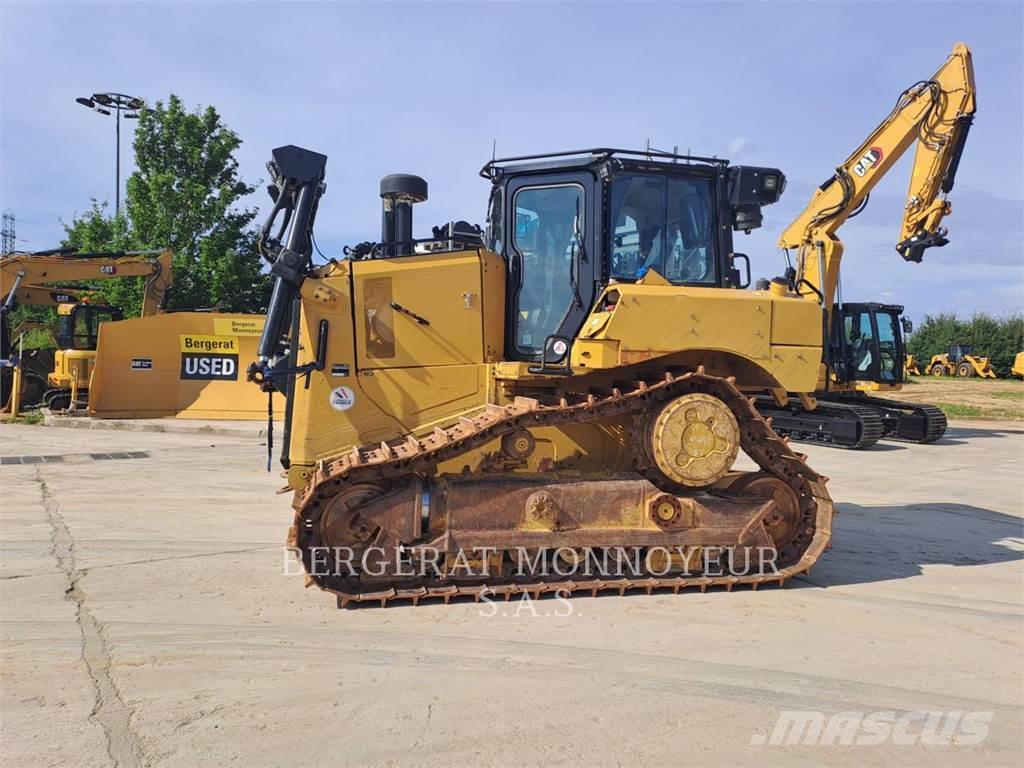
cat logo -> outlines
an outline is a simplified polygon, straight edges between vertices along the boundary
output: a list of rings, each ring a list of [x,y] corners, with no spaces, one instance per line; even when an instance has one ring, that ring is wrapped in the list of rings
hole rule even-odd
[[[883,152],[881,148],[877,147],[871,147],[858,161],[854,167],[854,173],[859,177],[864,177],[868,170],[879,162],[883,157]]]

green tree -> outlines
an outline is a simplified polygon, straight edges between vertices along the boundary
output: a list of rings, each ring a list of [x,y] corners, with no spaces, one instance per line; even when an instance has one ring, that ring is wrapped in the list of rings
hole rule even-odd
[[[168,297],[168,309],[215,308],[236,311],[264,311],[269,295],[269,277],[262,272],[252,222],[258,212],[240,205],[241,200],[256,189],[240,179],[235,154],[242,140],[225,126],[214,107],[189,111],[173,93],[165,103],[160,101],[141,112],[133,143],[137,167],[128,180],[124,209],[119,215],[108,216],[105,207],[93,201],[91,209],[65,226],[68,244],[91,250],[157,250],[168,247],[174,251],[173,284]],[[134,313],[141,304],[141,280],[115,280],[96,284],[105,299]]]
[[[76,216],[70,224],[64,224],[67,235],[63,245],[74,245],[86,252],[137,250],[137,246],[132,237],[128,221],[124,214],[108,215],[107,204],[93,199],[88,210],[83,214]],[[120,279],[94,282],[92,286],[100,297],[109,304],[125,309],[126,316],[137,315],[141,307],[143,281],[139,278]]]

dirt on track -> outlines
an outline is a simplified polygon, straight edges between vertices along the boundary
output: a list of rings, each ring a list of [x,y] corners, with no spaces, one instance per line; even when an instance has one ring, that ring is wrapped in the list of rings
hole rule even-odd
[[[1024,382],[1013,379],[991,380],[936,377],[913,377],[900,392],[880,393],[883,397],[931,404],[941,408],[950,419],[992,419],[1017,421],[1024,420]]]

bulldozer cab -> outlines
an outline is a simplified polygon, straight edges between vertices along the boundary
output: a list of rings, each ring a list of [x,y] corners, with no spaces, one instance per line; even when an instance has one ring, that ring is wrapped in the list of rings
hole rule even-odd
[[[107,305],[96,305],[84,303],[62,304],[58,306],[59,321],[57,339],[59,348],[66,350],[81,350],[92,351],[96,350],[100,323],[123,319],[123,311],[119,308]]]
[[[898,384],[903,382],[905,349],[902,335],[900,317],[903,311],[903,306],[870,303],[845,303],[834,307],[830,350],[832,371],[839,382],[872,382],[882,384]]]
[[[672,285],[719,288],[747,286],[750,272],[744,281],[735,262],[746,257],[733,254],[732,229],[749,230],[761,225],[760,206],[776,202],[785,184],[781,170],[730,167],[726,161],[655,152],[595,149],[572,153],[511,158],[489,162],[481,173],[493,183],[488,216],[487,245],[506,260],[509,290],[506,320],[506,355],[513,360],[565,360],[572,339],[577,335],[601,290],[611,282],[633,282],[658,276]]]

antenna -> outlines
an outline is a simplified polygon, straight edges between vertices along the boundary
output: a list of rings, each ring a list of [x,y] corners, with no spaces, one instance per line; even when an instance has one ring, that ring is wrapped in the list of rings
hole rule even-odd
[[[496,160],[496,138],[492,138],[492,162]]]

